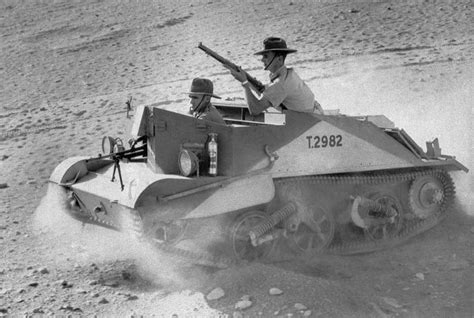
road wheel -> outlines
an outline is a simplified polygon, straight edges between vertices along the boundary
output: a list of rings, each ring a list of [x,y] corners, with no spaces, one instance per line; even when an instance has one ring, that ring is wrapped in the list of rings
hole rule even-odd
[[[288,232],[290,241],[295,250],[306,253],[319,252],[329,245],[334,236],[335,228],[335,222],[330,211],[321,205],[314,205],[306,208],[304,213],[300,217],[292,218],[287,223]]]
[[[265,242],[258,246],[253,246],[250,239],[249,232],[251,230],[262,222],[269,221],[269,217],[263,211],[249,211],[239,215],[233,223],[230,231],[232,250],[235,257],[239,260],[254,261],[263,258],[269,254],[272,249],[274,244],[273,240]]]

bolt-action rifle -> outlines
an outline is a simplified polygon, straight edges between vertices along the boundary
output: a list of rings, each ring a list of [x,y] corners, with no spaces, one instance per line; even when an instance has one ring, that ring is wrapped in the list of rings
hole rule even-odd
[[[258,80],[243,70],[238,66],[230,61],[221,56],[217,53],[207,47],[200,42],[198,46],[198,48],[202,50],[207,54],[215,59],[225,66],[226,68],[231,69],[238,71],[240,68],[240,71],[244,73],[248,82],[254,86],[259,92],[262,92],[265,88],[265,86]]]

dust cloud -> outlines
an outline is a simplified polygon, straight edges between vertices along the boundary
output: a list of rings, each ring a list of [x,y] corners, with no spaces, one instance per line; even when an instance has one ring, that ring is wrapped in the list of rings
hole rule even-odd
[[[382,65],[378,62],[370,59],[365,61],[361,59],[357,61],[345,61],[343,75],[316,80],[311,85],[324,109],[339,109],[342,114],[353,115],[384,115],[394,123],[396,127],[405,130],[422,149],[426,150],[425,142],[432,141],[437,137],[443,154],[453,156],[463,165],[469,169],[468,173],[461,171],[456,171],[451,174],[455,183],[457,196],[464,211],[470,215],[474,215],[473,203],[471,198],[474,182],[472,172],[474,168],[474,163],[472,158],[473,148],[471,136],[473,118],[472,105],[472,89],[471,85],[473,77],[472,71],[463,69],[462,66],[437,64],[420,67],[416,66],[408,67],[401,65]],[[455,74],[448,77],[446,73]]]
[[[67,194],[63,187],[50,183],[47,192],[36,209],[34,215],[34,228],[37,235],[47,240],[51,246],[48,257],[58,265],[67,260],[79,265],[89,265],[93,263],[127,260],[133,261],[138,275],[154,285],[172,290],[182,289],[191,286],[199,286],[206,275],[196,268],[189,268],[186,263],[181,264],[175,259],[157,250],[147,243],[138,241],[138,239],[129,235],[93,225],[83,224],[67,215]]]

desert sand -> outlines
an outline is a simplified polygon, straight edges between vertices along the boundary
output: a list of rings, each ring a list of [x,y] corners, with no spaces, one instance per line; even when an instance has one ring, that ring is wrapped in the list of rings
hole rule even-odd
[[[473,6],[471,1],[221,1],[146,1],[24,1],[2,0],[0,4],[1,87],[0,130],[0,244],[3,257],[0,261],[0,316],[49,315],[59,316],[252,317],[471,317],[474,311],[473,278],[474,213],[471,199],[473,180],[472,173],[454,173],[458,198],[447,219],[432,230],[390,250],[365,255],[291,260],[274,264],[256,264],[216,271],[181,265],[142,249],[114,233],[77,224],[62,215],[62,204],[48,188],[48,179],[55,166],[68,157],[99,154],[102,136],[108,135],[127,139],[134,116],[127,118],[125,101],[132,95],[133,106],[154,104],[183,113],[190,107],[186,95],[193,77],[200,76],[213,79],[216,94],[225,98],[243,97],[242,88],[223,67],[197,49],[199,41],[234,61],[260,80],[268,81],[259,61],[252,53],[260,50],[265,36],[285,37],[289,46],[299,50],[286,60],[307,82],[324,109],[337,109],[347,115],[384,114],[421,144],[438,136],[443,153],[453,155],[472,171],[473,29]],[[216,300],[205,298],[215,288],[221,288],[226,295]],[[251,300],[251,308],[238,311],[235,306],[242,298]],[[283,292],[278,296],[268,294],[272,287]]]

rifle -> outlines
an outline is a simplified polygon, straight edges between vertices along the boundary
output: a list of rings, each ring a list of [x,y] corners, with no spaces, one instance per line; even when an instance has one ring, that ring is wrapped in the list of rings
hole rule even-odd
[[[217,53],[207,47],[200,42],[198,46],[198,48],[202,50],[207,54],[215,59],[225,66],[226,68],[236,70],[236,71],[240,69],[245,75],[248,82],[252,84],[259,92],[262,92],[265,88],[265,86],[258,80],[243,70],[238,66],[230,61],[221,56]]]

